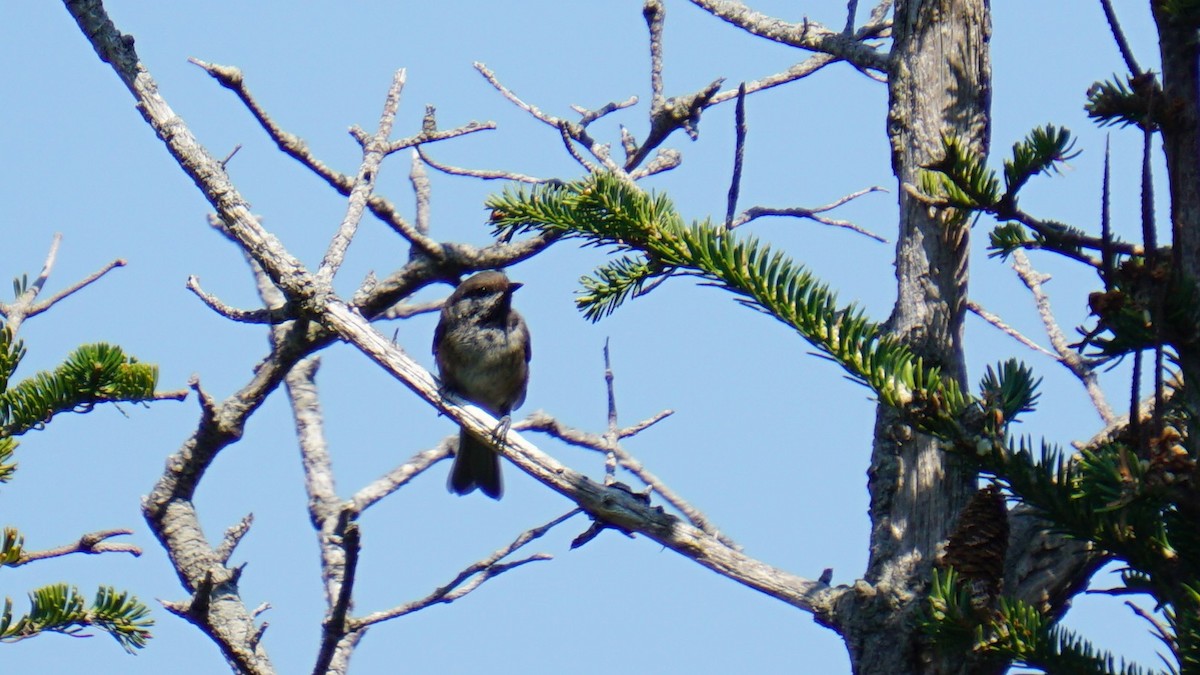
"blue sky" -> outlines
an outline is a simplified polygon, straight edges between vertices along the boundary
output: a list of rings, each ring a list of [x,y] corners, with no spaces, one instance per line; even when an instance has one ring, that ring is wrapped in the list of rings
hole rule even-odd
[[[215,156],[242,144],[229,172],[264,223],[296,255],[314,267],[342,216],[344,201],[270,143],[238,101],[186,58],[239,66],[262,105],[334,168],[353,172],[360,159],[347,127],[374,128],[394,69],[409,69],[395,136],[417,132],[426,103],[436,105],[442,127],[493,119],[500,128],[426,148],[443,163],[569,178],[580,174],[553,132],[507,103],[472,69],[481,61],[522,98],[558,116],[637,94],[643,103],[594,126],[594,134],[618,144],[618,122],[643,136],[649,91],[644,23],[637,0],[483,2],[155,3],[111,0],[105,4],[118,27],[131,35],[163,94]],[[603,253],[565,243],[509,271],[525,285],[515,300],[534,332],[533,379],[523,413],[542,408],[570,425],[600,432],[605,422],[602,344],[610,339],[621,420],[629,424],[669,407],[676,415],[628,443],[631,450],[755,557],[810,578],[832,566],[835,583],[851,583],[866,564],[868,458],[874,409],[868,395],[781,324],[739,307],[726,293],[678,279],[591,325],[572,306],[577,278],[602,260]],[[230,323],[205,308],[183,286],[189,274],[229,305],[254,307],[254,286],[239,253],[204,224],[209,207],[138,115],[127,92],[57,3],[5,3],[0,11],[0,61],[7,63],[7,95],[0,117],[0,201],[6,242],[0,276],[38,273],[54,232],[64,234],[50,293],[119,257],[130,264],[21,329],[30,351],[21,374],[52,366],[81,342],[110,341],[161,367],[161,389],[181,389],[192,374],[221,399],[245,382],[267,345],[262,328]],[[556,557],[503,575],[465,599],[373,628],[354,657],[354,672],[607,672],[625,666],[649,672],[849,672],[841,640],[799,611],[722,578],[644,539],[607,532],[579,551],[566,546],[587,524],[578,517],[530,548]],[[0,489],[0,522],[21,527],[31,549],[49,548],[99,528],[130,527],[145,555],[63,558],[4,572],[0,591],[22,606],[26,589],[67,579],[89,594],[101,582],[129,589],[156,608],[155,640],[139,656],[128,657],[105,636],[83,641],[52,635],[0,647],[12,672],[212,673],[225,668],[216,648],[195,629],[161,610],[154,599],[181,600],[179,583],[140,515],[139,500],[198,420],[195,399],[103,410],[67,417],[22,440],[16,481]],[[266,646],[281,673],[308,672],[315,653],[322,609],[315,538],[308,525],[290,412],[276,394],[217,461],[196,498],[210,539],[251,511],[257,520],[233,559],[247,564],[241,590],[249,606],[268,601]],[[1092,82],[1124,69],[1097,4],[1013,1],[994,6],[994,151],[999,156],[1033,126],[1053,122],[1073,129],[1083,152],[1060,177],[1034,179],[1021,203],[1031,213],[1095,229],[1104,135],[1082,115],[1083,94]],[[813,77],[751,97],[742,205],[816,206],[872,184],[893,188],[884,128],[885,87],[836,65]],[[446,495],[443,464],[363,516],[363,556],[356,610],[367,613],[418,598],[518,534],[569,510],[569,504],[507,465],[504,501]],[[347,346],[325,350],[319,383],[339,489],[344,496],[452,431],[452,426]],[[718,76],[734,83],[781,71],[805,55],[742,33],[683,2],[669,1],[666,25],[666,93],[690,93]],[[808,222],[768,219],[749,226],[882,320],[894,297],[892,246]],[[1026,418],[1023,431],[1062,443],[1090,436],[1100,425],[1081,388],[1064,369],[973,318],[967,328],[972,380],[989,364],[1015,354],[1045,377],[1041,411]],[[687,217],[723,214],[733,151],[732,104],[707,111],[695,144],[679,134],[666,144],[683,151],[683,167],[645,183],[669,193]],[[1011,270],[983,252],[989,222],[976,225],[971,297],[1045,344],[1031,300]],[[433,237],[479,244],[488,239],[482,200],[501,185],[433,173]],[[1151,665],[1155,646],[1129,611],[1110,599],[1081,598],[1067,620],[1102,644]],[[370,270],[383,276],[406,260],[405,244],[377,222],[366,220],[337,284],[348,295]],[[1140,136],[1117,131],[1113,136],[1116,227],[1135,236]],[[1055,276],[1047,288],[1066,329],[1083,323],[1094,277],[1044,255],[1033,264]],[[835,213],[895,241],[895,193],[866,196]],[[1145,3],[1117,2],[1142,65],[1156,67],[1152,26]],[[840,27],[845,1],[751,2],[790,21],[802,15]],[[427,367],[434,316],[380,327]],[[377,189],[412,214],[407,156],[394,156],[382,171]],[[534,436],[532,440],[570,466],[601,476],[602,458]],[[1105,377],[1115,406],[1125,399],[1122,370]]]

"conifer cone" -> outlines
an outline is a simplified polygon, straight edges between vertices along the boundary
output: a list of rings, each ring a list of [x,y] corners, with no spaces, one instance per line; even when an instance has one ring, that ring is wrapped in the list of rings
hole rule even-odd
[[[942,567],[953,567],[972,590],[972,607],[978,611],[986,611],[994,607],[1001,591],[1009,536],[1008,510],[999,487],[993,484],[978,491],[961,511],[956,527],[950,537],[940,563]]]

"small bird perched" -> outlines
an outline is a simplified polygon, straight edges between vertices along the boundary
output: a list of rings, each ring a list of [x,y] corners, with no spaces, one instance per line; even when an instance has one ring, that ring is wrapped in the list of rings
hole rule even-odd
[[[523,285],[512,281],[501,271],[482,271],[461,282],[443,305],[439,322],[434,335],[433,350],[444,389],[472,402],[502,420],[494,433],[498,435],[507,430],[509,413],[524,402],[529,376],[528,363],[531,356],[530,334],[523,319],[511,306],[512,293]],[[448,482],[448,490],[463,496],[478,488],[493,499],[500,499],[502,491],[499,457],[485,440],[472,435],[464,427],[460,432],[460,441]]]

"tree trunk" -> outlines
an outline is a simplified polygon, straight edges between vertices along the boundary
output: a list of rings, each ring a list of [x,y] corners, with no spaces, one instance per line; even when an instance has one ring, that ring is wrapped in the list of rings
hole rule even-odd
[[[1159,34],[1163,95],[1160,105],[1161,134],[1169,182],[1171,230],[1175,266],[1186,284],[1191,285],[1193,297],[1200,297],[1200,61],[1200,47],[1195,38],[1196,30],[1189,20],[1173,15],[1163,3],[1151,3]],[[1180,362],[1184,383],[1185,401],[1194,420],[1200,413],[1200,335],[1192,335],[1190,341],[1180,345]],[[1194,457],[1200,452],[1200,433],[1187,433],[1186,438]],[[1194,313],[1189,325],[1200,325],[1200,317]]]
[[[893,169],[899,183],[899,231],[896,260],[899,293],[888,327],[928,364],[940,366],[944,374],[966,384],[962,340],[967,284],[968,222],[952,210],[934,210],[911,197],[903,186],[918,184],[919,169],[942,157],[942,136],[955,135],[973,150],[987,152],[990,129],[990,9],[988,0],[900,0],[894,11],[894,42],[890,61],[888,131],[892,149]],[[935,553],[975,488],[975,473],[941,451],[937,442],[908,428],[894,410],[882,406],[878,409],[869,481],[872,526],[870,560],[864,584],[858,586],[840,628],[847,644],[855,674],[945,673],[970,671],[961,658],[945,664],[937,662],[924,648],[912,625],[913,612],[921,606]]]

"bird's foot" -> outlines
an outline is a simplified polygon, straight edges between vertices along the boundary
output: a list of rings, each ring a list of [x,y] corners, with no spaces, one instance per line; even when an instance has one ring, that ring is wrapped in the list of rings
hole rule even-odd
[[[511,416],[505,415],[499,419],[496,426],[492,431],[491,440],[494,445],[501,445],[511,428]]]

